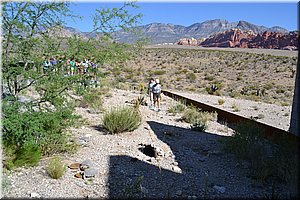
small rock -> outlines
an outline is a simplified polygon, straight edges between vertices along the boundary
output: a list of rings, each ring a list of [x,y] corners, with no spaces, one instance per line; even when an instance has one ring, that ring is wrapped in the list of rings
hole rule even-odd
[[[80,163],[73,163],[68,166],[70,169],[79,169]]]
[[[89,168],[85,170],[84,173],[84,179],[93,177],[97,175],[98,174],[98,170],[94,168]]]
[[[33,198],[40,198],[41,197],[40,194],[36,193],[37,192],[32,192],[31,194],[30,192],[30,197]]]
[[[80,172],[76,173],[74,176],[77,178],[81,178],[82,179],[83,178],[83,174]]]
[[[83,170],[84,170],[93,166],[94,166],[93,162],[89,159],[88,159],[84,161],[80,164],[80,169]]]
[[[225,193],[225,187],[215,185],[213,188],[219,193]]]
[[[172,166],[172,170],[177,173],[182,173],[182,170],[177,166]]]

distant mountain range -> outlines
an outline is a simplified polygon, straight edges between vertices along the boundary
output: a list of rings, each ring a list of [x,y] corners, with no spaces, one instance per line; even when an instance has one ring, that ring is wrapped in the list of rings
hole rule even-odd
[[[145,25],[139,26],[140,31],[142,36],[149,38],[151,44],[168,43],[174,43],[182,38],[194,38],[196,39],[207,38],[218,33],[234,28],[239,29],[243,31],[251,31],[256,34],[261,33],[265,31],[288,33],[288,30],[278,26],[270,27],[260,26],[244,21],[233,22],[231,23],[226,20],[220,19],[215,19],[213,20],[208,20],[201,23],[196,23],[186,27],[186,26],[170,24],[156,23],[152,23]],[[119,42],[131,43],[137,38],[130,34],[126,33],[123,31],[117,31],[114,35]],[[81,32],[73,28],[69,27],[65,27],[65,35],[74,34],[78,34],[84,37],[95,37],[95,34],[89,34],[85,32]],[[64,34],[63,32],[59,34]]]

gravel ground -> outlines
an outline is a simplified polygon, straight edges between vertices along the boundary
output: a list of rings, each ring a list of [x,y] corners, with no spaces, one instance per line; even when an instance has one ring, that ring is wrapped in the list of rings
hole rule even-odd
[[[190,49],[209,50],[218,50],[227,51],[240,52],[244,52],[258,54],[263,54],[277,56],[297,57],[298,57],[298,51],[281,50],[277,49],[259,49],[255,48],[251,49],[247,48],[230,48],[212,47],[208,47],[194,46],[176,45],[150,45],[146,47],[149,48],[177,48]]]
[[[257,102],[248,100],[237,99],[228,97],[221,97],[212,95],[198,94],[193,93],[173,92],[191,99],[195,99],[201,102],[233,113],[239,115],[249,118],[253,117],[258,121],[278,128],[284,130],[288,131],[290,122],[291,114],[291,106],[281,106],[273,104],[269,104],[261,102]],[[224,103],[221,105],[219,105],[218,100],[220,99],[224,100]],[[233,104],[240,110],[237,112],[234,111]]]
[[[168,97],[163,97],[161,112],[152,111],[146,106],[141,106],[140,110],[143,118],[142,123],[136,131],[113,135],[108,135],[99,126],[102,114],[93,114],[86,108],[77,108],[77,113],[87,119],[88,124],[76,129],[71,129],[74,137],[78,139],[82,137],[90,139],[80,148],[76,154],[70,155],[62,155],[65,163],[69,165],[76,162],[81,162],[89,158],[99,171],[93,179],[82,179],[73,177],[76,172],[68,168],[63,177],[57,180],[50,178],[45,171],[45,167],[49,158],[42,159],[37,167],[21,168],[3,176],[6,182],[2,197],[11,198],[27,198],[31,197],[54,198],[112,198],[137,197],[162,198],[166,197],[195,198],[201,198],[205,197],[212,198],[256,198],[266,195],[271,196],[271,186],[264,186],[249,178],[249,163],[239,162],[232,156],[222,152],[219,140],[233,134],[231,129],[214,121],[210,122],[209,127],[205,133],[190,130],[190,125],[179,120],[179,115],[172,115],[165,110],[176,102]],[[128,104],[124,102],[138,98],[140,94],[128,91],[112,90],[111,96],[104,99],[104,108]],[[139,150],[143,144],[154,146],[159,153],[157,157],[148,156]],[[277,185],[276,190],[281,197],[289,198],[289,188],[283,185]],[[208,98],[202,95],[196,97],[205,100],[211,100],[212,105],[216,103],[215,97]],[[268,105],[273,111],[280,112],[274,105]],[[254,104],[259,107],[259,111],[264,111],[263,104]],[[231,100],[226,98],[224,107],[229,106]],[[249,102],[245,102],[246,110],[251,108]],[[241,113],[244,109],[243,104],[238,101],[241,107]],[[278,115],[268,112],[272,115]]]

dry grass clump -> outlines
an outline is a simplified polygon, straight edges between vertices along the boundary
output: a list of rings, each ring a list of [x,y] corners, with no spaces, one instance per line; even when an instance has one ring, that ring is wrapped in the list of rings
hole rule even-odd
[[[112,109],[106,113],[104,115],[102,120],[103,126],[110,134],[123,133],[121,132],[131,131],[135,130],[140,125],[141,121],[141,116],[137,109],[132,108],[128,107],[117,107],[119,108]]]
[[[51,159],[46,167],[46,170],[50,177],[54,179],[58,179],[63,176],[66,170],[66,166],[62,161],[60,157],[55,157],[51,158]]]

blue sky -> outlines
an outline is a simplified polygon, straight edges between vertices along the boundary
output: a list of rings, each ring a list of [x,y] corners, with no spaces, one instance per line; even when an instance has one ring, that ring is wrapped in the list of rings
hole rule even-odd
[[[172,24],[188,26],[197,23],[212,19],[224,19],[233,22],[243,20],[258,25],[262,25],[267,27],[280,26],[290,31],[298,29],[298,7],[297,2],[241,2],[214,2],[210,3],[204,2],[177,2],[140,2],[136,3],[141,7],[137,10],[130,11],[131,13],[135,13],[139,12],[143,14],[142,25],[148,24],[153,22],[166,23],[172,23]],[[94,14],[96,8],[111,7],[119,7],[123,4],[121,0],[120,2],[109,3],[101,1],[86,2],[80,1],[82,2],[73,2],[71,9],[74,13],[83,17],[82,21],[78,19],[74,22],[70,20],[67,25],[78,29],[82,31],[91,31],[93,27],[92,15]]]

